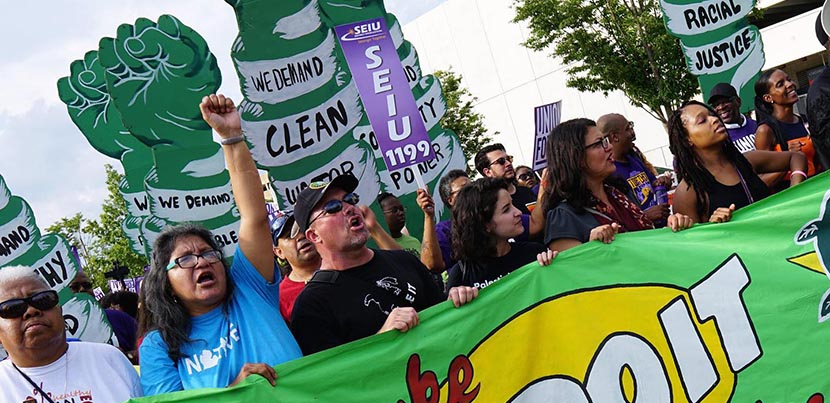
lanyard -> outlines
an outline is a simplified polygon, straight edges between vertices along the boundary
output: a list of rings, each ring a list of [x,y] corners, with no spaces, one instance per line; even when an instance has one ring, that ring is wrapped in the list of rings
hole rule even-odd
[[[55,403],[49,396],[47,393],[28,376],[23,372],[12,362],[12,366],[32,385],[41,396],[43,398],[50,403]]]

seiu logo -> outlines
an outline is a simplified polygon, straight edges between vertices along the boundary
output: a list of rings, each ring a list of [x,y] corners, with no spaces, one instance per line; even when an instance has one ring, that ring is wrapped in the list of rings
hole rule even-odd
[[[370,23],[359,25],[353,27],[354,33],[357,35],[363,35],[373,33],[381,30],[381,25],[379,21],[377,22]]]

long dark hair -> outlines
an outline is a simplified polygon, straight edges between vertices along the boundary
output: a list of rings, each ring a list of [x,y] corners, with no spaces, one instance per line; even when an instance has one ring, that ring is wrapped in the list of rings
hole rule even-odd
[[[508,184],[504,179],[488,178],[481,178],[460,190],[456,196],[454,208],[452,210],[452,236],[453,258],[457,260],[467,259],[472,260],[496,255],[496,241],[486,229],[486,225],[492,220],[498,199],[498,194],[501,189],[508,190]]]
[[[547,141],[547,148],[548,174],[546,180],[549,186],[547,205],[542,207],[546,210],[555,206],[564,200],[578,211],[584,211],[592,195],[588,187],[584,173],[586,166],[586,152],[584,143],[589,127],[596,126],[596,121],[584,118],[579,118],[566,121],[554,128]],[[621,183],[612,174],[605,182],[620,189],[624,193],[628,193],[627,184]]]
[[[685,180],[687,188],[694,187],[697,204],[697,215],[702,218],[708,210],[708,194],[715,182],[714,176],[708,171],[695,151],[681,117],[683,111],[687,106],[694,105],[702,106],[708,110],[709,114],[718,118],[725,125],[715,110],[706,104],[692,100],[685,103],[671,114],[668,122],[670,146],[670,151],[675,157],[676,172],[679,180]],[[729,139],[722,142],[722,150],[728,161],[732,162],[741,172],[754,172],[754,168]]]
[[[221,250],[210,231],[196,224],[187,223],[179,225],[166,227],[158,236],[154,243],[152,255],[152,266],[142,282],[142,294],[143,299],[140,310],[140,322],[144,323],[139,333],[139,338],[152,330],[158,330],[162,339],[168,347],[168,355],[174,363],[183,356],[180,350],[181,345],[191,341],[189,335],[191,324],[191,318],[189,314],[173,294],[172,287],[167,276],[167,271],[166,267],[176,246],[178,239],[189,236],[196,236],[206,242],[212,249]],[[230,270],[226,263],[222,261],[226,277],[226,283],[225,302],[232,295],[234,287],[230,274]]]
[[[754,100],[757,121],[759,126],[763,124],[768,125],[773,132],[775,143],[779,145],[782,151],[788,151],[788,144],[783,135],[783,131],[779,124],[779,120],[773,115],[774,109],[773,103],[764,101],[763,96],[769,93],[769,89],[771,84],[771,74],[781,69],[771,69],[762,73],[759,77],[754,86],[755,95]]]

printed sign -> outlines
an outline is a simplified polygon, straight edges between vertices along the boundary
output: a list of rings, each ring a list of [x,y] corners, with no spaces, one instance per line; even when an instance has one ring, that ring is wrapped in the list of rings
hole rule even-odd
[[[339,26],[335,30],[366,110],[387,167],[390,172],[432,159],[434,155],[426,129],[408,83],[406,75],[383,17]]]
[[[534,157],[533,168],[534,171],[542,170],[548,166],[546,154],[546,145],[548,137],[556,126],[560,123],[561,115],[561,101],[534,108],[535,135],[533,153]]]
[[[755,6],[756,0],[708,0],[693,2],[678,0],[661,0],[660,4],[667,30],[680,39],[689,71],[697,76],[704,95],[707,98],[712,86],[722,82],[729,83],[737,90],[740,97],[746,101],[754,98],[754,83],[759,76],[765,60],[761,35],[757,28],[749,24],[747,16]],[[753,108],[753,102],[742,102],[742,111],[746,112]]]
[[[34,212],[25,200],[12,194],[0,175],[0,270],[9,266],[30,266],[33,272],[43,279],[50,288],[58,293],[67,329],[67,337],[77,338],[85,341],[109,343],[117,345],[117,340],[103,311],[93,298],[85,294],[83,298],[74,295],[68,286],[79,270],[80,264],[76,255],[66,240],[60,235],[51,233],[41,234],[37,225]],[[0,358],[5,357],[5,353],[0,348]]]

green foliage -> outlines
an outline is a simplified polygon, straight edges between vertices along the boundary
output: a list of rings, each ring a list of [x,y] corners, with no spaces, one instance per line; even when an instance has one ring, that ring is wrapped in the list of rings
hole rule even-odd
[[[643,109],[665,124],[671,112],[683,102],[695,96],[699,91],[696,78],[688,71],[678,40],[666,31],[657,0],[515,0],[516,16],[514,22],[527,21],[531,31],[525,46],[535,50],[552,49],[552,55],[561,59],[567,67],[568,78],[567,85],[580,91],[608,93],[616,89],[625,93],[634,105]]]
[[[127,206],[125,201],[118,190],[118,184],[122,177],[110,164],[105,165],[107,187],[109,194],[102,206],[102,213],[97,220],[85,220],[80,212],[69,218],[62,218],[46,230],[63,235],[70,244],[77,247],[84,264],[84,271],[96,287],[100,287],[106,292],[108,279],[104,277],[104,273],[113,269],[115,262],[130,268],[130,277],[143,275],[143,267],[148,263],[146,259],[131,250],[128,239],[124,235],[121,228],[121,223],[127,218]]]
[[[439,70],[433,73],[440,83],[447,106],[446,113],[439,123],[444,128],[453,130],[459,138],[466,159],[468,160],[492,140],[484,124],[482,115],[474,111],[473,105],[478,99],[462,86],[462,76],[455,73],[450,69],[446,70]],[[468,165],[467,172],[471,177],[475,174],[475,170]],[[499,131],[492,134],[498,135]]]

